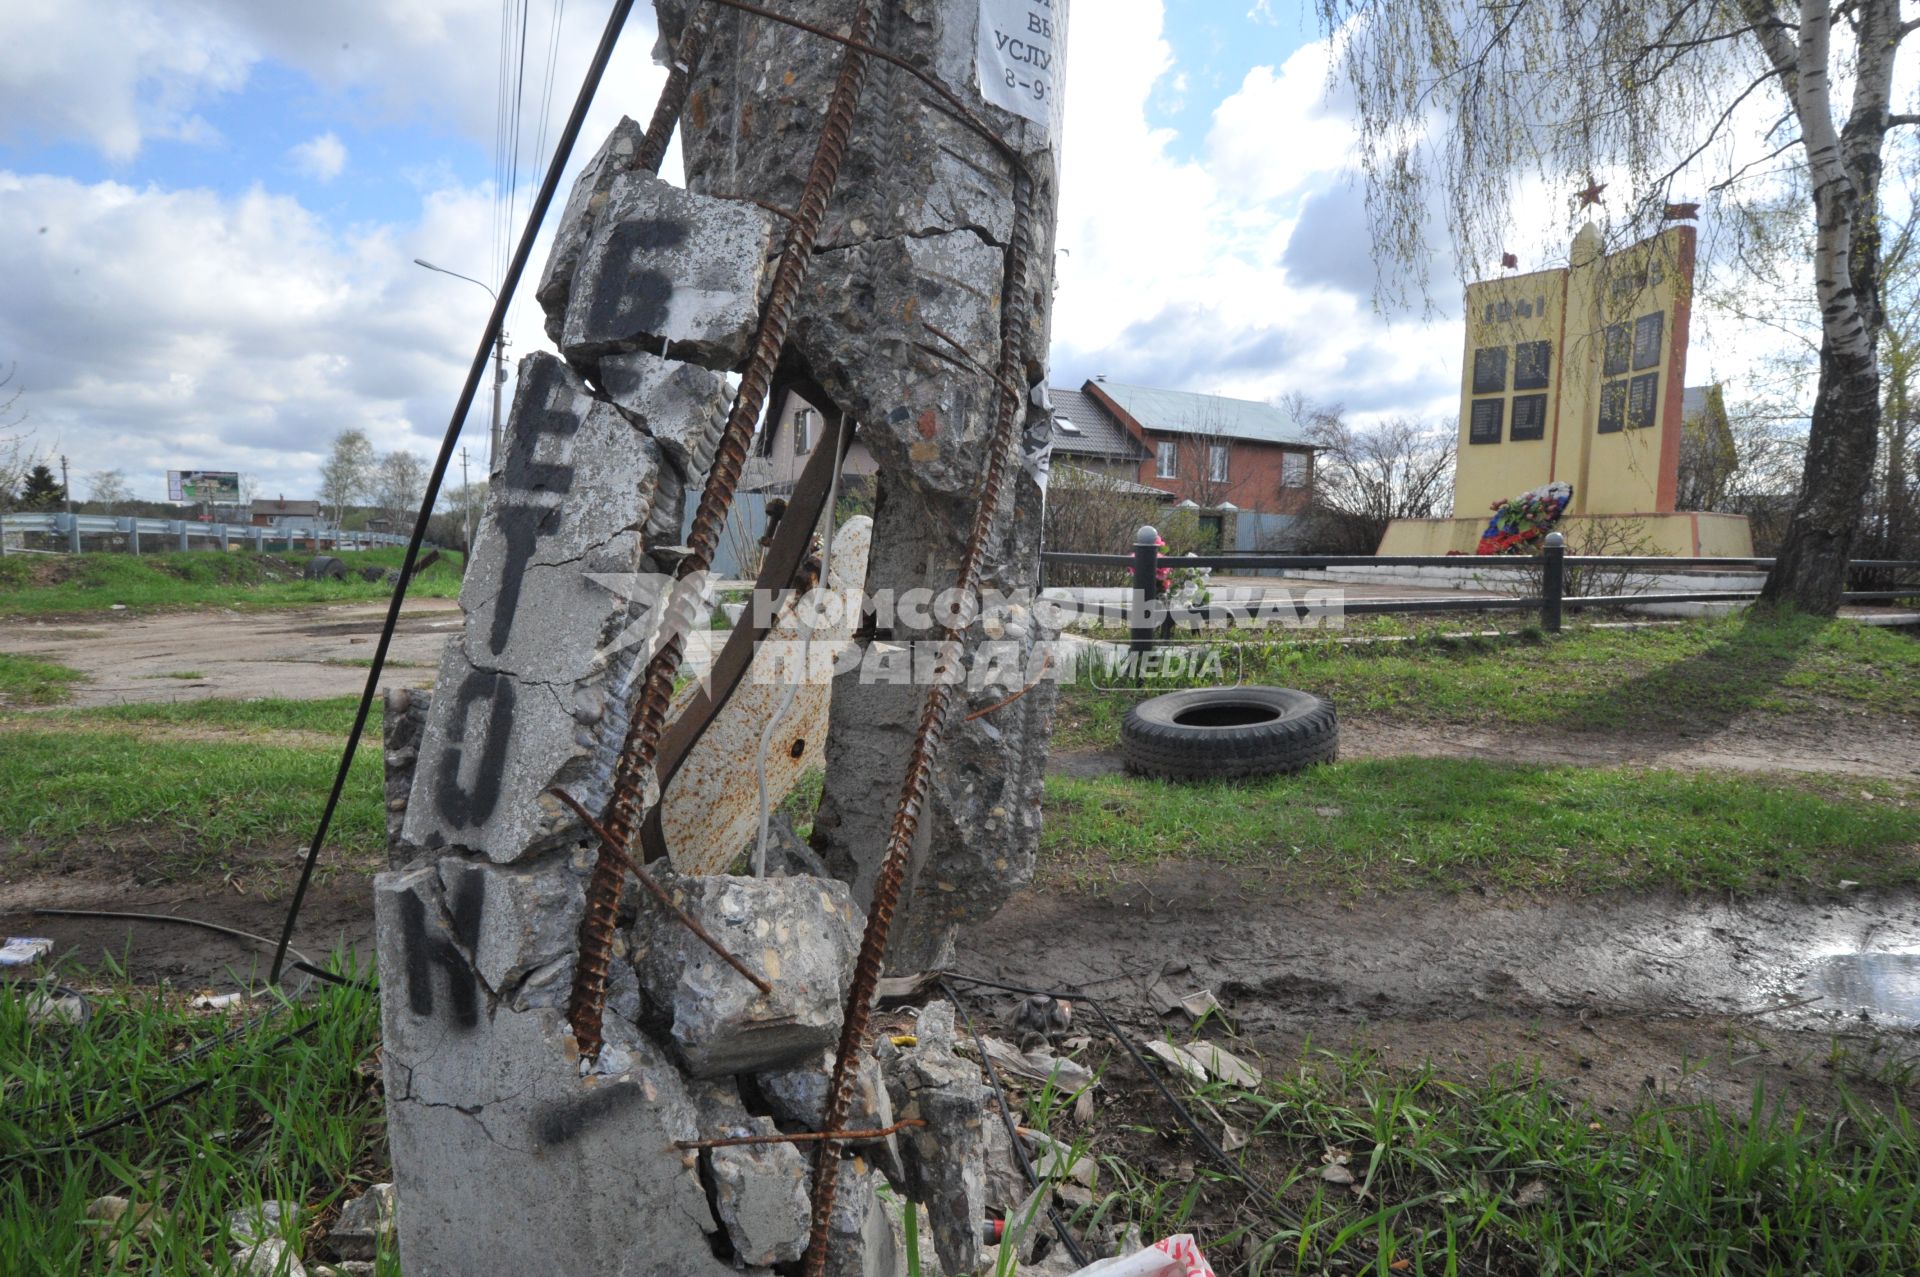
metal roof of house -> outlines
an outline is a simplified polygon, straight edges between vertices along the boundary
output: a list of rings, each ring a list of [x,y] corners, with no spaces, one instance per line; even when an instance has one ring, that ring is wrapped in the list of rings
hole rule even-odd
[[[1093,383],[1145,429],[1169,434],[1210,435],[1268,443],[1314,446],[1305,428],[1283,409],[1272,404],[1197,393],[1136,386],[1109,381]]]
[[[1048,393],[1056,415],[1051,439],[1055,450],[1060,453],[1134,459],[1144,458],[1147,454],[1108,411],[1081,390],[1050,387]],[[1067,431],[1059,422],[1062,417],[1076,429]]]
[[[1066,486],[1069,490],[1076,485],[1119,495],[1144,496],[1171,503],[1178,497],[1177,493],[1124,478],[1058,462],[1051,470],[1055,479],[1065,477],[1070,481]]]

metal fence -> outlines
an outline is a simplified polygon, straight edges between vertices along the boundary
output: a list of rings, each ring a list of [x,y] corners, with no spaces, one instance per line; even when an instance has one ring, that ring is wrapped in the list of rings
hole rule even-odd
[[[1228,571],[1317,570],[1372,567],[1439,567],[1539,574],[1539,586],[1509,595],[1462,598],[1405,598],[1346,601],[1338,609],[1345,615],[1487,611],[1538,611],[1543,630],[1559,632],[1565,611],[1662,604],[1750,603],[1760,596],[1758,588],[1589,595],[1566,593],[1569,567],[1682,574],[1707,570],[1765,571],[1773,566],[1772,558],[1681,558],[1657,556],[1569,556],[1560,533],[1550,534],[1539,556],[1322,556],[1239,553],[1161,557],[1154,530],[1145,527],[1130,554],[1042,553],[1042,566],[1113,568],[1130,573],[1127,603],[1087,601],[1075,604],[1079,612],[1127,622],[1135,649],[1143,649],[1171,627],[1172,607],[1161,599],[1160,571],[1171,568]],[[1855,559],[1849,562],[1849,575],[1868,571],[1878,575],[1920,573],[1920,560]],[[1848,604],[1920,598],[1920,580],[1901,588],[1846,591],[1842,597]],[[1247,608],[1228,605],[1183,606],[1181,616],[1202,621],[1244,619]]]
[[[303,530],[150,518],[52,513],[15,513],[0,515],[0,552],[5,552],[8,536],[38,535],[52,544],[33,548],[80,554],[90,539],[97,546],[103,539],[133,554],[206,549],[229,550],[236,544],[264,553],[268,547],[345,550],[407,545],[407,536],[333,529]]]

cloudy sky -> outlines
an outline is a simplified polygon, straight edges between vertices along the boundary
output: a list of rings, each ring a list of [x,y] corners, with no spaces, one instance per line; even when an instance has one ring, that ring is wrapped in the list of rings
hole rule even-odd
[[[497,152],[502,0],[87,0],[9,0],[0,79],[0,369],[15,364],[38,446],[68,453],[76,476],[119,468],[142,497],[162,498],[167,468],[236,469],[253,476],[262,495],[311,496],[321,458],[338,429],[364,427],[380,449],[434,450],[490,302],[479,287],[413,266],[416,256],[491,282],[505,265]],[[1076,7],[1069,64],[1054,382],[1071,386],[1090,376],[1267,399],[1295,390],[1362,414],[1450,414],[1459,370],[1458,302],[1448,261],[1437,270],[1439,318],[1376,316],[1366,229],[1349,165],[1352,134],[1342,101],[1327,98],[1327,47],[1298,6],[1261,0],[1087,0]],[[520,216],[604,20],[607,0],[530,0],[520,139]],[[621,112],[645,118],[663,75],[651,64],[651,7],[639,4],[579,149],[587,155]],[[545,342],[528,289],[508,320],[516,357]],[[465,432],[477,467],[485,453],[484,402]]]

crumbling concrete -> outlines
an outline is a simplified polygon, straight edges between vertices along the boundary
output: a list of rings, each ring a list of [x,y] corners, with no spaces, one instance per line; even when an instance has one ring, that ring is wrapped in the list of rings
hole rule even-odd
[[[843,49],[792,28],[708,7],[713,33],[684,115],[687,191],[635,170],[639,127],[624,119],[577,180],[537,291],[562,354],[527,358],[461,597],[466,625],[444,655],[435,695],[389,705],[390,868],[375,884],[388,1112],[402,1265],[409,1277],[538,1271],[713,1276],[795,1261],[806,1246],[805,1150],[783,1143],[679,1148],[775,1128],[818,1121],[870,886],[925,687],[868,689],[840,680],[828,710],[816,694],[781,734],[774,789],[826,753],[828,793],[814,831],[821,862],[783,854],[788,876],[754,880],[683,871],[721,868],[748,839],[733,820],[663,883],[718,941],[772,984],[764,995],[637,888],[622,898],[598,1058],[584,1062],[564,1016],[594,844],[551,786],[602,812],[648,648],[661,574],[679,562],[684,505],[706,480],[728,401],[720,376],[746,359],[784,227],[775,210],[797,204]],[[1046,130],[980,100],[974,109],[1028,168],[1032,272],[1008,295],[1015,178],[1001,149],[927,103],[923,85],[876,61],[781,368],[855,423],[881,466],[866,590],[949,587],[972,521],[996,399],[1003,316],[1028,312],[1019,377],[1044,385],[1055,178]],[[953,1048],[951,1009],[923,1013],[919,1046],[858,1071],[855,1124],[925,1121],[889,1143],[845,1151],[827,1268],[838,1277],[899,1277],[906,1267],[892,1189],[923,1199],[942,1270],[954,1276],[980,1263],[984,1086]],[[942,955],[958,925],[989,912],[1031,873],[1051,687],[953,727],[935,775],[891,960],[914,966]],[[952,0],[898,0],[881,14],[881,42],[962,93],[972,93],[982,7]],[[978,674],[966,706],[986,710],[1029,682],[1021,664],[1044,636],[1016,604],[969,627],[962,662]],[[1038,467],[1017,472],[986,546],[984,584],[1003,593],[1033,584],[1042,497]],[[810,0],[807,20],[844,29],[852,0]],[[677,40],[686,0],[660,0],[662,37]],[[933,627],[904,619],[874,644],[931,638]],[[751,776],[733,747],[698,766]],[[768,713],[749,687],[735,714]]]
[[[709,1154],[717,1214],[726,1228],[737,1258],[747,1265],[765,1266],[797,1260],[804,1251],[809,1218],[808,1169],[806,1158],[790,1143],[770,1143],[715,1148]],[[777,1135],[772,1121],[758,1117],[739,1134]]]
[[[810,1058],[837,1041],[861,927],[844,883],[810,878],[752,878],[712,875],[663,879],[667,893],[715,939],[772,984],[772,991],[764,995],[654,901],[644,895],[629,940],[631,959],[652,1018],[665,1028],[692,1076],[706,1078],[776,1068]]]
[[[394,1189],[392,1183],[379,1183],[373,1185],[362,1195],[347,1202],[327,1236],[335,1256],[343,1260],[360,1261],[374,1260],[382,1246],[391,1247],[395,1233],[395,1212]]]
[[[693,1157],[673,1151],[673,1141],[699,1138],[698,1119],[678,1068],[647,1039],[629,1029],[611,1041],[600,1072],[581,1077],[579,1055],[560,1011],[543,1007],[519,1012],[494,1000],[467,958],[482,918],[440,895],[438,870],[425,867],[376,880],[376,938],[382,970],[390,972],[382,1017],[389,1131],[403,1267],[410,1277],[487,1272],[645,1272],[726,1273],[706,1237],[716,1226]]]
[[[888,1081],[900,1120],[921,1119],[927,1124],[904,1133],[903,1149],[908,1195],[927,1207],[942,1268],[950,1277],[975,1271],[981,1261],[981,1220],[985,1219],[986,1191],[984,1112],[990,1093],[976,1066],[956,1055],[953,1004],[935,1001],[922,1011],[916,1030],[917,1043],[890,1063]]]
[[[855,421],[880,467],[868,592],[950,587],[977,503],[996,387],[983,370],[998,366],[1008,245],[1013,232],[1014,178],[1003,152],[943,111],[923,108],[926,89],[900,68],[876,63],[793,330],[789,356]],[[952,724],[933,784],[906,898],[893,930],[889,961],[894,970],[942,966],[959,926],[987,916],[1030,879],[1038,839],[1040,789],[1054,697],[1050,682],[989,717]],[[792,207],[798,199],[839,58],[824,55],[816,36],[732,11],[709,14],[713,47],[731,51],[696,68],[682,135],[690,188]],[[863,686],[856,671],[836,683],[828,732],[826,784],[812,842],[864,906],[884,847],[925,687]],[[1045,385],[1056,176],[1048,128],[976,100],[975,111],[1024,160],[1031,177],[1031,324],[1023,336],[1026,382]],[[974,87],[982,6],[941,0],[906,0],[888,10],[886,43],[950,86]],[[984,586],[1008,596],[1036,585],[1043,493],[1033,473],[1023,470],[1010,483],[984,566]],[[1024,617],[1015,619],[1014,683],[969,689],[968,710],[986,708],[1030,682],[1033,644],[1050,638]],[[854,0],[817,0],[806,17],[829,28],[846,29]],[[660,0],[662,46],[670,48],[683,28],[688,0]],[[876,642],[924,641],[937,631],[898,624]],[[977,670],[988,627],[977,624],[967,635],[966,664]],[[1044,410],[1028,405],[1025,424],[1045,426]]]
[[[588,365],[599,355],[642,349],[720,370],[742,365],[756,327],[774,248],[774,216],[755,205],[707,198],[643,172],[626,172],[613,177],[580,253],[568,297],[559,346],[569,360]]]

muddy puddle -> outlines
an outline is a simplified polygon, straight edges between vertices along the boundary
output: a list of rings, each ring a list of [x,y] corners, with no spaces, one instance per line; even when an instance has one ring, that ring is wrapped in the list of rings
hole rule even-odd
[[[1888,1027],[1920,1028],[1920,951],[1895,952],[1870,951],[1837,953],[1813,961],[1802,984],[1804,995],[1817,999],[1818,1005],[1832,1012],[1853,1015]]]
[[[1195,872],[1113,887],[1096,898],[1031,892],[963,941],[963,963],[1002,978],[1037,975],[1096,993],[1147,1001],[1156,982],[1210,988],[1254,1023],[1281,1029],[1340,1016],[1446,1018],[1501,1011],[1735,1017],[1806,1029],[1863,1018],[1887,1029],[1920,1026],[1920,896],[1849,891],[1831,898],[1714,900],[1643,896],[1541,901],[1401,895],[1374,900],[1260,901],[1226,874]]]

